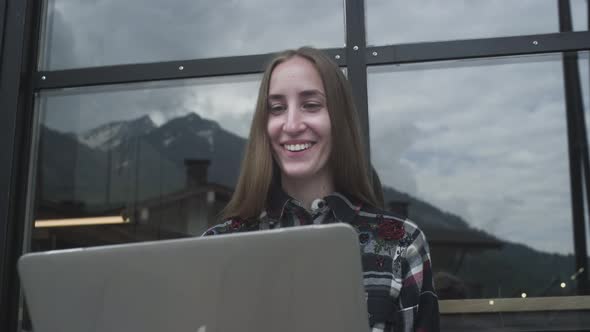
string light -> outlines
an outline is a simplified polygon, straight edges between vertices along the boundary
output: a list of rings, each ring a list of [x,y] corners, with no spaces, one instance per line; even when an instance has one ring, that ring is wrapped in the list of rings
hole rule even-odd
[[[35,220],[35,228],[54,227],[81,226],[97,225],[114,224],[123,224],[130,223],[130,221],[127,217],[125,220],[122,216],[106,216],[102,217],[76,218],[60,219]]]

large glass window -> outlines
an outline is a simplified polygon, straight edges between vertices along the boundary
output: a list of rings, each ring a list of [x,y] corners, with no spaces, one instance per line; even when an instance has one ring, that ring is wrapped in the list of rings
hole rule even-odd
[[[366,0],[367,43],[372,46],[430,41],[444,41],[448,40],[499,37],[559,32],[558,1],[554,0],[487,1],[468,1],[462,0],[442,1],[421,0],[409,2],[400,0]],[[575,31],[587,30],[587,0],[570,0],[573,23]]]
[[[574,261],[566,111],[561,55],[548,55],[377,67],[369,68],[368,75],[371,157],[383,183],[386,203],[390,209],[406,214],[424,229],[431,245],[437,287],[441,299],[557,296],[576,294],[576,270]],[[588,53],[581,53],[582,62],[588,63]],[[587,65],[581,69],[582,76],[587,76]],[[582,90],[587,100],[588,88]]]
[[[33,250],[41,250],[198,235],[218,221],[218,214],[228,201],[238,176],[238,171],[255,104],[260,75],[186,80],[163,83],[145,83],[129,85],[67,89],[56,91],[43,91],[38,97],[38,144],[35,153],[37,164],[34,199],[36,205]]]
[[[345,42],[344,7],[342,0],[305,1],[281,1],[263,0],[249,1],[127,0],[87,1],[47,0],[40,66],[41,70],[50,70],[123,64],[265,53],[306,45],[322,48],[343,47]]]
[[[590,329],[590,299],[577,288],[581,270],[576,267],[573,226],[570,176],[566,106],[584,108],[586,127],[590,134],[590,52],[578,52],[581,101],[564,90],[565,77],[562,54],[476,59],[368,67],[368,82],[354,82],[361,96],[367,83],[371,158],[383,187],[386,209],[406,216],[424,230],[430,245],[443,331],[497,330],[502,331]],[[24,239],[26,250],[38,251],[196,236],[219,221],[220,212],[232,196],[254,109],[260,75],[231,76],[36,91],[31,155],[26,222],[34,226]],[[574,31],[588,31],[588,0],[530,0],[508,1],[446,0],[364,0],[364,11],[348,15],[365,15],[365,27],[345,21],[346,0],[250,0],[246,1],[182,0],[106,0],[96,1],[42,0],[43,10],[24,29],[40,25],[38,69],[56,77],[79,74],[62,70],[95,67],[98,75],[109,74],[108,66],[263,54],[306,45],[324,49],[345,47],[347,28],[353,37],[364,28],[368,46],[436,42],[442,51],[449,41],[555,33],[559,32],[558,4],[570,4]],[[585,205],[586,243],[590,252],[589,206]],[[23,308],[24,330],[32,330]]]

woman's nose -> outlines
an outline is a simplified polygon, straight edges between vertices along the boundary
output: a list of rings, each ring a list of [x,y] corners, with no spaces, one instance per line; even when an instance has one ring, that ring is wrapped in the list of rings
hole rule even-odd
[[[305,123],[302,116],[301,112],[293,107],[289,107],[287,111],[286,118],[283,128],[284,131],[288,133],[297,133],[301,131],[305,130]]]

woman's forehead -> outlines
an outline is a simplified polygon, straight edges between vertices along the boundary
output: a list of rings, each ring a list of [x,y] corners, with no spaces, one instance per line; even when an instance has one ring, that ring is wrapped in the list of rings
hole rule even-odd
[[[323,82],[320,74],[312,62],[302,57],[295,56],[277,65],[274,69],[270,77],[269,94],[285,94],[289,93],[315,90],[320,91],[323,95],[324,91]]]

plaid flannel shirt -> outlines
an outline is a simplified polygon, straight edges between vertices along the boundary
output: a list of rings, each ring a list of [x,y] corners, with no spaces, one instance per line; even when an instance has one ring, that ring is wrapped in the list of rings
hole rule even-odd
[[[315,200],[313,211],[308,211],[296,201],[281,191],[272,194],[267,209],[256,221],[233,218],[206,231],[203,235],[210,235],[304,225],[343,222],[350,224],[358,231],[361,248],[364,284],[367,295],[367,303],[371,332],[396,332],[417,331],[422,332],[439,331],[438,299],[434,291],[429,249],[424,235],[414,223],[373,207],[361,206],[342,194],[334,193],[321,200]]]

